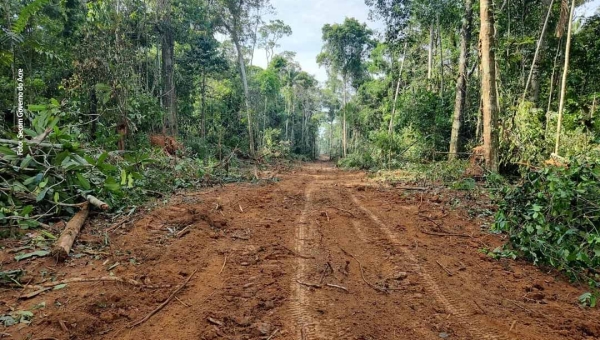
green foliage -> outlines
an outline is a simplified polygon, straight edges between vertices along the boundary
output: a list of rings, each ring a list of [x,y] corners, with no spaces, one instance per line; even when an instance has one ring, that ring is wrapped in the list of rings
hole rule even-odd
[[[558,167],[551,167],[529,172],[520,185],[504,188],[493,230],[505,232],[510,235],[510,247],[526,258],[531,260],[535,263],[553,266],[575,278],[586,275],[588,269],[593,270],[600,266],[600,185],[600,158],[596,156],[584,159],[573,159],[568,168]],[[599,277],[592,271],[588,278],[593,285],[597,284]]]
[[[349,155],[345,158],[340,159],[338,162],[338,166],[345,168],[356,169],[368,170],[376,167],[377,164],[370,153],[366,152],[356,152]]]
[[[591,307],[589,308],[593,308],[597,305],[598,294],[596,293],[587,292],[578,297],[578,301],[579,301],[581,305]]]

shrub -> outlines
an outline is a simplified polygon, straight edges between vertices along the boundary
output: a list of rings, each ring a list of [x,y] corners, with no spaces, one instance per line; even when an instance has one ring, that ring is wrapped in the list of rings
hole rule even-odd
[[[553,266],[575,278],[586,276],[594,286],[599,278],[595,271],[600,265],[600,184],[600,156],[593,159],[573,159],[568,167],[549,167],[541,170],[528,172],[520,185],[504,188],[501,194],[501,200],[493,229],[508,233],[510,237],[510,247],[519,254],[535,263]]]

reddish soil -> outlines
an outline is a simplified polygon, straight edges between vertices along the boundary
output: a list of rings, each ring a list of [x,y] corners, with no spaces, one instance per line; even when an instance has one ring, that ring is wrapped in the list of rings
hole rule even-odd
[[[169,288],[144,288],[116,282],[70,283],[63,289],[44,292],[31,299],[17,300],[19,296],[32,290],[3,290],[0,303],[5,313],[11,310],[28,310],[44,301],[45,307],[34,310],[32,325],[17,325],[1,330],[19,339],[397,339],[600,339],[600,310],[580,307],[576,298],[586,290],[571,284],[559,275],[521,262],[492,259],[481,252],[482,248],[492,249],[504,242],[500,236],[487,234],[481,226],[487,221],[469,217],[488,207],[485,200],[470,193],[438,189],[418,191],[375,185],[361,172],[343,172],[326,163],[314,163],[280,176],[281,181],[232,185],[174,196],[169,203],[137,217],[136,221],[108,233],[109,247],[93,220],[86,225],[74,253],[79,255],[60,265],[49,258],[29,260],[16,264],[9,254],[2,254],[3,270],[20,266],[28,270],[29,279],[36,283],[45,278],[99,277],[108,275],[108,268],[119,262],[111,271],[115,276],[139,281],[148,286],[170,284]],[[188,284],[161,310],[144,323],[129,327],[167,299],[196,269]],[[179,237],[173,235],[187,227],[190,232]],[[86,248],[102,253],[86,256]]]

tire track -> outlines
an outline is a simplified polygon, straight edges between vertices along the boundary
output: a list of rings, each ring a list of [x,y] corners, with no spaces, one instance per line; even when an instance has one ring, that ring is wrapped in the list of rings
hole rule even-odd
[[[318,308],[325,308],[328,304],[328,296],[326,292],[322,291],[315,291],[298,283],[299,282],[309,282],[308,277],[310,273],[309,259],[298,257],[296,259],[296,269],[293,281],[291,283],[292,299],[291,312],[296,322],[296,329],[295,334],[297,339],[305,340],[320,339],[338,339],[347,337],[338,332],[339,326],[335,320],[320,319],[313,311]],[[314,221],[309,220],[309,215],[315,211],[313,198],[315,190],[314,182],[309,182],[306,186],[304,194],[305,203],[300,216],[296,223],[294,245],[294,250],[297,254],[310,255],[315,256],[317,252],[318,232]]]
[[[472,318],[472,314],[465,308],[454,298],[445,294],[438,285],[433,277],[419,264],[417,259],[411,251],[402,246],[400,241],[387,225],[380,220],[376,215],[367,208],[347,189],[347,192],[351,198],[352,202],[366,215],[373,221],[386,236],[402,253],[412,264],[409,264],[420,277],[427,291],[434,296],[435,300],[439,302],[450,314],[454,315],[458,322],[466,328],[470,336],[475,339],[506,340],[513,339],[503,335],[498,335],[495,330],[488,330],[486,326],[481,325],[479,321]]]

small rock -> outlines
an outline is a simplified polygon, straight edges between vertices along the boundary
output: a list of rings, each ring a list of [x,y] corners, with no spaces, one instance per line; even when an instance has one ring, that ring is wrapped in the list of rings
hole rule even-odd
[[[439,334],[439,337],[443,339],[445,339],[449,338],[449,334],[448,334],[444,332],[443,332]]]

